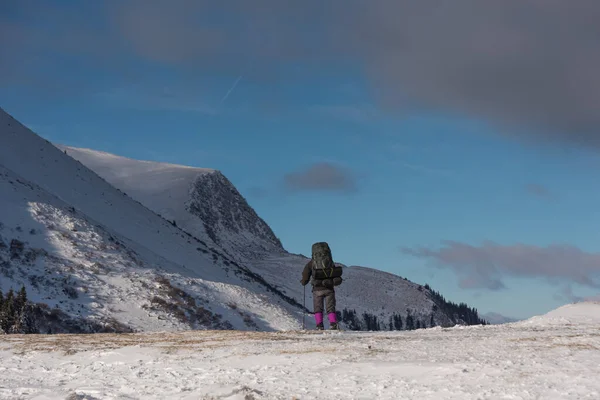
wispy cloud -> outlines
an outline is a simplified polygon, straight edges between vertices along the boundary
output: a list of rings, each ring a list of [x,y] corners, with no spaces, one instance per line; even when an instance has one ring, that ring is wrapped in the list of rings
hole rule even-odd
[[[284,184],[287,189],[295,191],[326,191],[347,193],[357,191],[357,179],[354,173],[345,167],[326,162],[321,162],[309,166],[303,170],[286,174],[284,177]]]
[[[242,78],[242,75],[240,75],[234,82],[230,88],[226,93],[222,99],[221,102],[221,104],[225,102],[230,95],[235,89]]]
[[[400,248],[406,254],[434,261],[436,266],[440,268],[449,268],[455,272],[459,280],[459,285],[463,288],[483,288],[491,290],[499,290],[506,287],[503,281],[504,277],[543,278],[552,284],[571,283],[594,288],[600,288],[600,253],[592,253],[586,252],[574,246],[557,244],[543,247],[522,244],[508,245],[500,245],[493,242],[486,242],[480,246],[476,246],[454,241],[443,241],[443,247],[435,249],[421,247],[417,248]]]

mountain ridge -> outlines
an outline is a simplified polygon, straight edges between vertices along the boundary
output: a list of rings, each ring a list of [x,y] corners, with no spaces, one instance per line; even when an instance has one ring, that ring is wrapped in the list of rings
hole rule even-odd
[[[215,224],[212,218],[219,220],[221,215],[231,214],[232,210],[242,216],[250,214],[249,220],[260,218],[228,179],[221,173],[200,174],[197,180],[187,178],[188,200],[174,196],[160,200],[162,205],[169,204],[169,208],[173,210],[179,207],[177,225],[189,229],[192,234],[206,235],[214,242],[229,250],[228,254],[237,254],[237,259],[283,293],[297,299],[304,299],[304,290],[292,276],[297,275],[299,280],[302,269],[308,260],[307,256],[292,254],[286,251],[278,239],[276,245],[261,246],[261,240],[250,230],[240,231]],[[369,326],[375,319],[381,327],[389,325],[389,319],[412,316],[423,325],[429,326],[433,323],[448,326],[456,322],[478,320],[469,316],[447,315],[449,309],[473,313],[468,308],[450,304],[441,296],[428,287],[411,282],[395,274],[359,266],[345,267],[343,284],[336,289],[340,311],[344,310],[360,319],[368,313]],[[119,173],[119,163],[113,165],[102,153],[91,150],[81,151],[74,147],[62,146],[66,152],[103,175],[105,179],[123,191],[131,193],[130,181],[136,182],[135,174],[126,179],[114,179]],[[126,163],[138,163],[138,174],[143,175],[143,166],[153,167],[152,162],[128,159]],[[138,189],[134,195],[143,204],[151,204]],[[202,222],[203,231],[193,230],[201,224],[191,223],[189,219]],[[238,235],[238,244],[231,243],[232,232]],[[189,204],[198,204],[202,207],[189,207]],[[212,210],[209,214],[204,213],[205,209]],[[307,299],[310,305],[311,299],[310,292]],[[358,322],[353,325],[366,325]],[[266,222],[259,220],[267,226]]]

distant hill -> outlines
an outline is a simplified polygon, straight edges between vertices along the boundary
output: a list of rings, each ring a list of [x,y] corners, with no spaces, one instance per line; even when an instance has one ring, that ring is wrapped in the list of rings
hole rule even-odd
[[[518,319],[510,317],[505,316],[498,313],[492,312],[488,312],[490,313],[483,314],[482,317],[484,319],[491,324],[501,324],[514,322],[518,321]]]

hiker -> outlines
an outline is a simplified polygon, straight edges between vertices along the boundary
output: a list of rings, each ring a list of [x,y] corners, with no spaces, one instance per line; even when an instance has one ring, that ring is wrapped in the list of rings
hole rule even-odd
[[[334,287],[342,284],[342,267],[336,266],[333,260],[331,251],[329,245],[325,242],[317,242],[312,245],[312,258],[305,266],[302,274],[301,285],[306,286],[311,279],[312,288],[314,313],[317,330],[324,330],[323,320],[324,302],[331,330],[338,330],[338,325],[336,315],[336,300]]]

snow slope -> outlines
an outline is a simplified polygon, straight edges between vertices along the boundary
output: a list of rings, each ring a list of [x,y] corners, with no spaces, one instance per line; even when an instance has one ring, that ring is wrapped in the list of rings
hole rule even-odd
[[[248,265],[271,284],[299,302],[303,301],[303,288],[299,283],[302,269],[308,260],[304,257],[287,253],[266,223],[260,219],[228,180],[217,171],[153,162],[135,160],[97,151],[58,145],[58,147],[93,170],[113,185],[156,212],[176,220],[177,224],[194,235],[217,243],[225,248],[230,256]],[[355,310],[359,317],[365,312],[375,315],[383,323],[388,323],[391,315],[396,314],[406,318],[409,312],[425,325],[430,327],[433,315],[434,324],[449,326],[454,324],[440,308],[436,309],[434,301],[423,287],[398,276],[374,269],[361,267],[347,267],[344,273],[344,283],[337,289],[339,309]],[[308,286],[306,303],[312,308],[312,295]]]
[[[518,323],[526,326],[539,325],[543,326],[556,325],[600,325],[600,302],[596,301],[590,301],[586,302],[583,302],[565,305],[540,316],[536,316]]]
[[[112,186],[93,172],[23,126],[4,111],[0,111],[0,244],[0,287],[4,291],[26,285],[30,297],[64,309],[71,315],[92,318],[110,318],[139,330],[233,327],[239,329],[291,329],[299,326],[301,310],[272,290],[255,275],[208,244],[189,235]],[[12,243],[23,243],[15,255]]]
[[[343,284],[336,288],[336,297],[339,310],[354,310],[360,318],[366,312],[377,317],[381,323],[389,324],[390,315],[401,315],[404,321],[409,313],[429,328],[433,314],[434,325],[449,326],[455,325],[446,314],[442,311],[423,286],[405,279],[397,275],[370,268],[355,266],[344,267]],[[248,261],[248,265],[266,280],[288,295],[295,298],[302,298],[306,289],[306,302],[312,308],[312,296],[310,284],[305,288],[299,284],[301,273],[305,265],[309,260],[302,256],[289,254],[281,256],[266,256],[262,259]]]
[[[428,329],[408,332],[270,333],[223,331],[203,331],[122,335],[101,334],[95,335],[22,336],[5,335],[0,340],[0,398],[29,400],[100,399],[365,399],[473,400],[478,399],[518,399],[525,400],[600,399],[600,329],[598,304],[576,304],[556,311],[562,316],[587,316],[590,324],[578,325],[541,323],[534,327],[519,323],[515,324]]]
[[[56,145],[70,156],[80,161],[115,187],[120,189],[149,208],[201,239],[218,245],[233,257],[241,255],[249,256],[283,251],[282,246],[270,228],[254,211],[226,177],[218,171],[156,162],[135,160],[99,151]]]
[[[108,153],[95,151],[87,149],[76,149],[63,146],[56,146],[66,151],[68,155],[80,161],[84,160],[84,164],[117,188],[126,187],[131,197],[144,199],[143,204],[148,208],[153,210],[167,219],[181,221],[186,219],[184,204],[189,199],[191,186],[194,180],[202,175],[214,173],[214,170],[188,167],[164,163],[138,162]],[[193,228],[200,232],[203,228],[201,224]]]

